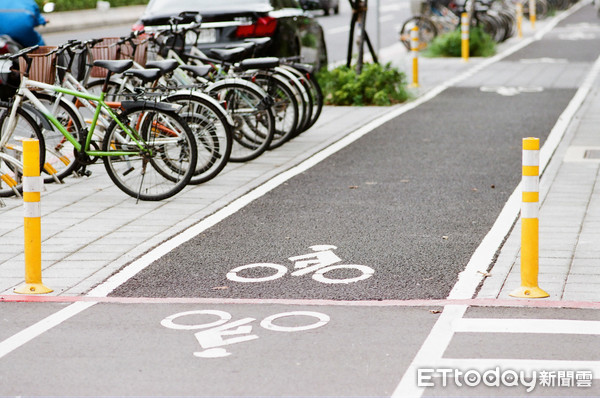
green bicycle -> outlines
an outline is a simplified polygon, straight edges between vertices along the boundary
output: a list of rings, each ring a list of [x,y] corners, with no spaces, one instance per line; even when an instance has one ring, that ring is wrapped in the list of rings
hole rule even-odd
[[[141,100],[121,101],[119,109],[113,109],[104,101],[111,74],[121,73],[132,67],[132,60],[95,60],[93,65],[108,70],[102,91],[99,96],[68,89],[28,78],[34,58],[51,57],[55,50],[41,54],[35,54],[36,46],[4,58],[0,62],[11,62],[21,57],[25,60],[26,68],[15,96],[9,103],[0,105],[9,107],[0,121],[0,143],[12,136],[31,135],[30,131],[36,131],[39,126],[22,116],[23,97],[29,100],[28,112],[33,108],[53,125],[71,145],[65,145],[66,152],[61,154],[65,161],[74,161],[82,168],[102,158],[107,173],[116,186],[129,195],[139,200],[156,201],[168,198],[179,192],[188,184],[196,169],[197,155],[196,141],[188,124],[177,113],[182,106],[174,104]],[[88,130],[70,132],[46,107],[31,90],[35,88],[93,101],[97,106]],[[92,139],[101,112],[113,120],[103,133],[102,149]]]

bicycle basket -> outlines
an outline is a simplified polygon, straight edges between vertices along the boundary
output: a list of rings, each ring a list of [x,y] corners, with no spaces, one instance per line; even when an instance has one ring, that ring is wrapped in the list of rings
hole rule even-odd
[[[16,65],[10,60],[6,59],[4,60],[0,60],[0,100],[5,101],[13,97],[17,90],[19,83],[19,75],[16,71]]]
[[[69,57],[72,56],[73,60],[71,64],[71,73],[76,80],[83,81],[87,72],[88,64],[87,66],[88,48],[84,48],[82,49],[78,49],[72,50],[72,55],[71,53],[63,52],[57,59],[57,65],[59,80],[62,81],[65,73],[65,69],[69,63]]]
[[[58,47],[52,46],[41,46],[26,55],[32,60],[31,68],[29,72],[29,79],[49,84],[54,84],[56,81],[56,53],[49,55],[51,51],[55,50]],[[19,60],[19,67],[22,72],[26,71],[27,65],[25,60],[22,56]]]
[[[142,66],[145,66],[147,59],[148,45],[148,41],[142,41],[134,39],[136,46],[135,53],[133,59],[134,61]],[[120,59],[131,59],[133,52],[133,46],[128,42],[120,46],[121,48]]]
[[[96,45],[91,48],[92,60],[117,60],[117,52],[118,48],[116,44],[121,38],[109,37],[111,38],[104,38],[102,42]],[[98,78],[104,78],[107,74],[107,70],[104,68],[96,67],[92,67],[90,74],[91,77]]]

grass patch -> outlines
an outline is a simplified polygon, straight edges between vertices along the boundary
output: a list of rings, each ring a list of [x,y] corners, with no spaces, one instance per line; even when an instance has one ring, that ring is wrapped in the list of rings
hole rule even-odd
[[[316,75],[323,92],[325,105],[345,105],[362,106],[366,105],[387,106],[407,101],[409,95],[406,89],[406,75],[388,63],[384,65],[369,63],[364,65],[361,75],[357,75],[355,67],[349,68],[344,65],[331,70],[322,70]]]
[[[429,44],[423,54],[425,57],[461,57],[461,33],[459,28],[457,30],[438,36]],[[496,54],[496,44],[490,36],[478,27],[473,27],[470,31],[469,49],[471,57],[488,57]]]

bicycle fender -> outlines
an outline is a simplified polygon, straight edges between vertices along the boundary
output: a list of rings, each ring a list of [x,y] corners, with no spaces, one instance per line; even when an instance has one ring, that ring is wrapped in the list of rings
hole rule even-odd
[[[44,115],[43,113],[33,106],[26,103],[22,103],[21,105],[22,109],[23,109],[31,115],[36,118],[36,119],[43,129],[48,130],[53,130],[53,126],[49,121]]]
[[[182,106],[180,105],[162,102],[158,102],[139,100],[141,101],[122,101],[121,106],[124,110],[128,110],[134,108],[154,109],[167,112],[177,112],[181,110]]]
[[[250,81],[244,79],[232,78],[227,78],[208,85],[205,89],[206,92],[210,92],[216,89],[220,89],[224,85],[232,83],[245,86],[253,89],[260,93],[261,95],[266,96],[268,95],[260,86]]]
[[[168,96],[175,95],[185,95],[202,99],[213,104],[220,114],[225,117],[228,123],[232,126],[234,125],[234,122],[230,115],[225,111],[220,103],[215,99],[209,95],[202,92],[186,90],[184,89],[171,94]]]

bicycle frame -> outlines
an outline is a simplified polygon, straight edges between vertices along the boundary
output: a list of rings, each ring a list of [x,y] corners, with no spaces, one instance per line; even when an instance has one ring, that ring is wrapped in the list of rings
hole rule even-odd
[[[140,152],[124,151],[119,151],[109,152],[94,150],[89,150],[93,135],[101,112],[106,112],[132,140],[142,152],[146,149],[140,142],[137,132],[133,131],[120,121],[118,117],[104,101],[105,93],[101,93],[100,96],[96,96],[28,79],[26,76],[22,76],[20,85],[11,108],[8,124],[8,131],[13,132],[16,125],[16,113],[22,102],[23,97],[26,97],[63,135],[74,147],[78,152],[82,152],[92,157],[123,156],[138,154]],[[58,120],[46,107],[31,91],[29,87],[39,88],[61,94],[74,96],[74,97],[96,102],[97,104],[92,121],[83,146],[72,134],[70,134]],[[4,145],[11,134],[7,134],[0,142],[0,145]]]

